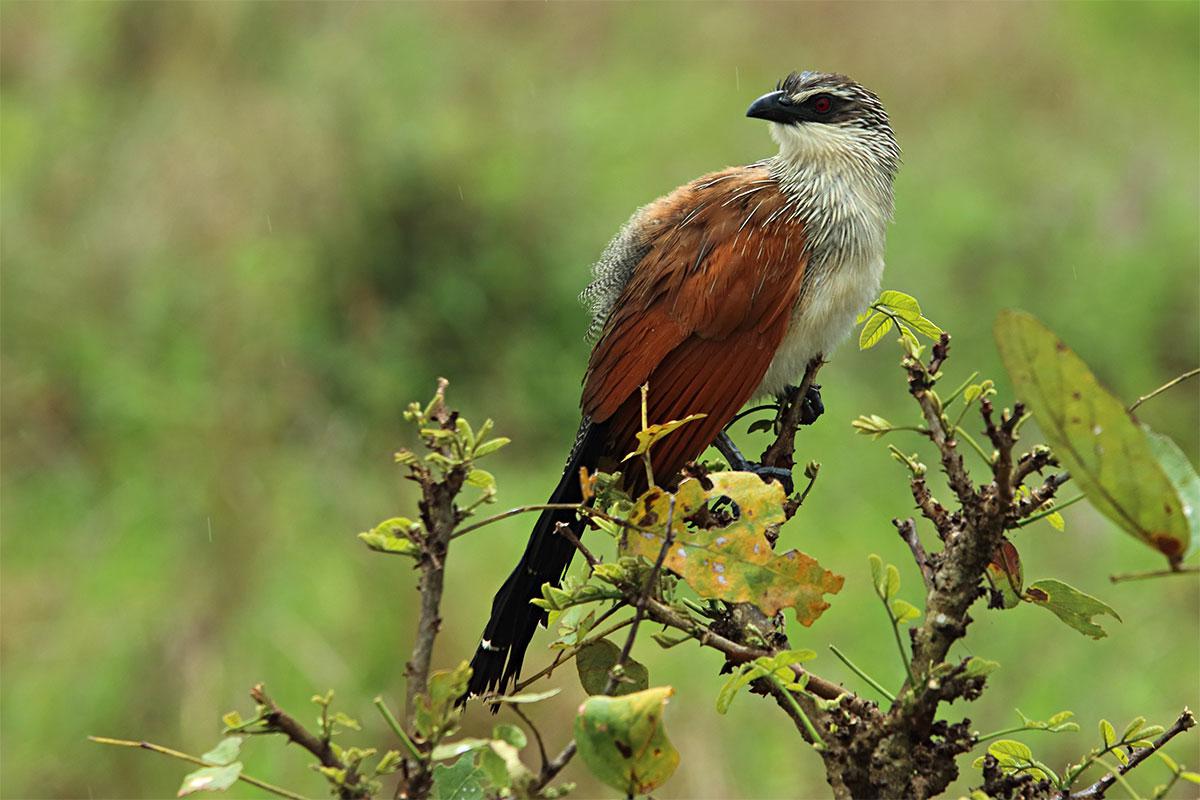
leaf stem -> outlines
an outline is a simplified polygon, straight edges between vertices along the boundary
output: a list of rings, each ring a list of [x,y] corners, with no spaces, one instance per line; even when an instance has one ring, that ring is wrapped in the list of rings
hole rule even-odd
[[[1060,511],[1060,510],[1085,499],[1086,495],[1082,493],[1074,497],[1050,507],[1039,513],[1032,515],[1017,523],[1016,528],[1024,527]]]
[[[1167,569],[1109,575],[1110,582],[1115,583],[1176,575],[1183,575],[1200,573],[1200,566],[1177,566]]]
[[[833,654],[843,662],[846,666],[883,696],[889,702],[895,702],[895,696],[889,692],[877,681],[860,668],[845,655],[837,646],[830,644],[829,647]]]
[[[115,746],[144,749],[203,767],[220,766],[206,762],[199,758],[188,754],[146,741],[137,741],[95,736],[87,736],[90,741],[101,744]],[[303,796],[240,772],[237,779],[279,796],[293,800],[308,800]]]
[[[766,676],[776,687],[785,698],[805,729],[806,733],[811,737],[814,749],[822,753],[826,748],[825,743],[807,715],[801,707],[790,690],[786,688],[782,681],[772,673]]]
[[[411,755],[418,761],[425,761],[427,757],[416,746],[386,704],[381,696],[374,697],[374,703],[390,728],[402,742]]]

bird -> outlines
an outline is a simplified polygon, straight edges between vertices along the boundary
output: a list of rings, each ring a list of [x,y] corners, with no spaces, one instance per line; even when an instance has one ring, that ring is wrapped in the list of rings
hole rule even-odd
[[[638,209],[604,249],[580,298],[592,315],[587,337],[594,343],[583,379],[580,425],[565,469],[547,504],[583,503],[580,472],[617,464],[634,449],[642,423],[642,386],[647,383],[646,414],[652,424],[703,414],[656,444],[649,455],[654,476],[668,481],[717,439],[740,408],[755,397],[782,394],[813,359],[827,355],[853,329],[857,315],[877,297],[882,279],[886,230],[894,215],[893,185],[901,154],[884,105],[876,94],[841,73],[793,72],[750,105],[745,116],[766,121],[779,152],[763,160],[706,174]],[[473,659],[467,697],[505,691],[517,681],[528,645],[547,612],[529,602],[542,596],[542,585],[562,582],[576,545],[556,530],[561,522],[579,536],[586,524],[575,511],[550,509],[539,515],[521,558],[494,597],[490,616]],[[633,497],[648,487],[642,470],[628,469],[623,488]]]

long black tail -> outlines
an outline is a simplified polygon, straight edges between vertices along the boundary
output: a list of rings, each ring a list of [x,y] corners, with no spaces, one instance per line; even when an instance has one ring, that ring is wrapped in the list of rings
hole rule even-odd
[[[483,694],[494,689],[503,692],[518,677],[526,650],[538,625],[545,623],[546,612],[529,602],[541,596],[541,586],[548,582],[559,584],[575,552],[571,542],[556,533],[557,523],[564,522],[579,537],[585,524],[571,510],[545,510],[538,518],[521,559],[495,596],[490,618],[471,664],[473,671],[467,696]],[[594,469],[606,443],[605,426],[590,424],[586,419],[581,427],[563,476],[547,503],[577,503],[583,500],[579,483],[579,468]]]

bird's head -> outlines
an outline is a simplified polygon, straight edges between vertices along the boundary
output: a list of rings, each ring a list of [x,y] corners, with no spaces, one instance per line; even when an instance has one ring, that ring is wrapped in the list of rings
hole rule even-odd
[[[757,98],[747,111],[747,116],[771,121],[771,134],[780,146],[781,156],[790,160],[870,162],[869,165],[891,177],[898,166],[900,152],[885,109],[878,96],[844,75],[818,72],[793,73],[778,83],[776,90]]]

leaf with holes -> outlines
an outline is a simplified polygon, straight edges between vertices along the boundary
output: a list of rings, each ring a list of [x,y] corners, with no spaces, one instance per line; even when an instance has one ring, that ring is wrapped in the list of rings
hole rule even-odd
[[[1025,600],[1039,606],[1045,607],[1070,626],[1094,639],[1105,638],[1107,634],[1104,629],[1092,621],[1093,617],[1106,614],[1120,621],[1120,617],[1115,610],[1103,602],[1060,581],[1052,579],[1044,579],[1033,583],[1024,593]]]
[[[592,696],[582,705],[576,718],[574,731],[579,755],[593,774],[604,783],[628,795],[646,794],[663,784],[675,771],[679,763],[679,755],[667,737],[663,722],[664,707],[674,691],[672,687],[657,687],[621,697]]]
[[[1034,317],[1023,312],[1002,312],[994,326],[998,349],[1018,395],[1032,411],[1055,454],[1076,480],[1095,507],[1121,528],[1164,554],[1174,565],[1200,546],[1200,526],[1191,521],[1199,512],[1181,494],[1164,463],[1161,444],[1146,435],[1116,397],[1103,388],[1085,362]],[[1178,469],[1178,460],[1168,457],[1168,463]]]
[[[642,556],[654,563],[663,549],[668,516],[671,520],[672,543],[664,558],[663,566],[678,575],[703,598],[752,603],[770,617],[784,608],[795,608],[798,622],[810,626],[829,605],[822,596],[839,592],[845,579],[822,568],[813,558],[794,549],[777,555],[766,536],[767,529],[784,523],[784,492],[777,482],[765,483],[756,475],[747,472],[725,472],[708,475],[714,487],[706,492],[698,479],[683,480],[675,495],[675,508],[671,511],[671,495],[660,489],[652,489],[637,500],[630,521],[643,530],[629,530],[623,535],[622,554]],[[685,521],[708,503],[723,497],[733,500],[740,513],[729,525],[708,529],[687,527]]]

